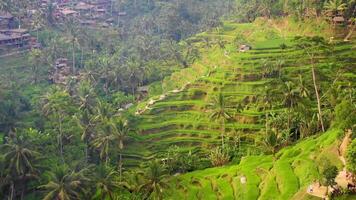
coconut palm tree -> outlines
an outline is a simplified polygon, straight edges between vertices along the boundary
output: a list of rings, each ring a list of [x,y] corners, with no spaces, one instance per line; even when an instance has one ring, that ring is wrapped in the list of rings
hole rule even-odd
[[[310,61],[311,67],[311,71],[313,82],[314,89],[317,102],[318,112],[318,117],[323,132],[325,132],[325,128],[323,119],[323,115],[321,107],[321,103],[318,84],[317,84],[316,63],[316,57],[318,52],[322,51],[323,54],[329,50],[330,50],[330,45],[326,42],[324,38],[317,36],[313,36],[315,37],[297,37],[295,40],[297,49],[301,49],[308,57]]]
[[[117,131],[115,124],[112,119],[104,119],[98,126],[98,133],[92,142],[93,147],[100,151],[100,157],[103,161],[105,159],[106,166],[108,163],[110,158],[109,156],[110,146],[115,139],[115,135]]]
[[[17,136],[9,137],[8,142],[2,145],[1,148],[5,149],[5,152],[4,157],[8,164],[8,168],[14,170],[16,174],[20,175],[23,174],[30,172],[35,172],[34,161],[39,154],[39,153],[31,149],[28,141],[26,141],[24,137],[16,135]]]
[[[222,148],[224,148],[224,143],[225,125],[226,121],[231,118],[230,114],[227,112],[227,108],[224,95],[220,92],[213,100],[214,101],[210,104],[213,106],[213,110],[210,116],[210,119],[217,121],[219,121],[221,126],[221,138]]]
[[[87,169],[83,169],[78,171],[70,170],[67,166],[62,166],[57,168],[52,172],[48,172],[48,183],[43,185],[39,186],[39,189],[44,190],[45,194],[43,200],[72,200],[83,199],[83,194],[86,190],[85,184],[90,180],[85,176]]]
[[[293,83],[289,81],[284,84],[283,91],[283,103],[288,109],[288,128],[292,127],[291,126],[291,112],[295,105],[297,105],[298,100],[299,98],[299,94],[298,90],[294,88],[294,84]]]
[[[96,193],[95,197],[98,199],[103,200],[109,198],[110,200],[114,200],[115,198],[115,190],[117,190],[120,184],[116,181],[117,173],[115,170],[109,167],[104,165],[100,165],[97,169],[96,171],[95,178]]]
[[[273,131],[269,131],[265,136],[263,141],[262,141],[264,146],[271,151],[274,156],[282,140],[281,139],[277,132]]]
[[[55,128],[58,134],[57,136],[58,138],[58,144],[61,158],[63,163],[65,162],[64,157],[64,147],[63,140],[65,132],[63,128],[64,123],[66,114],[67,114],[67,110],[70,106],[70,102],[71,100],[69,94],[61,89],[57,87],[55,88],[54,88],[44,95],[43,100],[43,104],[42,109],[45,116],[48,117],[56,123]]]
[[[127,122],[122,122],[124,121],[120,120],[116,123],[116,129],[117,131],[113,133],[118,146],[119,152],[120,150],[119,161],[119,171],[120,181],[121,183],[122,173],[122,152],[124,148],[124,140],[128,135],[130,131],[130,129]]]
[[[345,3],[341,0],[330,0],[326,2],[325,1],[324,8],[325,11],[328,15],[333,16],[340,14],[347,9],[347,4]]]
[[[29,180],[37,179],[38,169],[36,163],[39,157],[39,153],[32,148],[28,138],[26,138],[22,135],[15,133],[15,135],[8,138],[7,139],[6,143],[0,146],[4,153],[2,157],[3,161],[0,167],[2,168],[2,172],[0,174],[0,186],[9,186],[9,193],[8,198],[11,200],[16,198],[16,194],[17,186],[20,185],[21,191],[21,195],[20,199],[23,199],[26,188],[26,185]]]
[[[146,198],[158,199],[159,200],[163,199],[163,195],[165,190],[169,188],[169,183],[168,185],[167,178],[168,176],[165,170],[160,164],[158,161],[151,161],[148,166],[147,170],[144,174],[144,183],[140,186],[140,190],[144,191]]]

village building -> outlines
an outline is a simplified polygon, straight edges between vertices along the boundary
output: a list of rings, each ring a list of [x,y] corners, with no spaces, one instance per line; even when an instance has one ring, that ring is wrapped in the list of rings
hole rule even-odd
[[[3,51],[8,51],[14,48],[25,48],[29,47],[29,42],[31,37],[27,30],[28,29],[2,29],[4,30],[0,30],[0,49]]]
[[[69,76],[71,73],[71,69],[69,65],[68,64],[68,59],[64,58],[60,58],[55,61],[54,69],[52,71],[50,75],[50,79],[53,83],[58,84],[66,84]]]
[[[0,11],[0,29],[6,29],[10,28],[10,24],[14,18],[10,13],[6,12],[4,12]]]
[[[79,2],[73,9],[81,14],[89,13],[93,11],[95,7],[94,5],[88,4],[84,2]]]
[[[92,5],[93,5],[98,8],[106,8],[110,7],[111,3],[111,0],[87,0],[86,2]]]

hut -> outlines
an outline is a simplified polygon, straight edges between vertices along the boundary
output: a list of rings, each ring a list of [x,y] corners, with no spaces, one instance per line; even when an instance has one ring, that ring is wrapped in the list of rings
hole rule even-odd
[[[332,18],[332,20],[335,26],[336,25],[341,25],[345,23],[345,18],[341,16],[336,16]]]
[[[242,45],[240,45],[239,50],[239,52],[245,52],[250,50],[253,48],[251,46],[244,44]]]

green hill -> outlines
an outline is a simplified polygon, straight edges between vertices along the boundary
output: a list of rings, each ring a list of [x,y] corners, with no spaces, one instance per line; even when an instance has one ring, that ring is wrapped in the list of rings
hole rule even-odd
[[[125,153],[127,166],[137,166],[139,159],[148,159],[153,156],[164,157],[163,153],[172,145],[182,146],[185,151],[191,150],[196,153],[206,155],[215,146],[220,143],[220,123],[210,119],[212,101],[220,92],[224,95],[229,113],[232,117],[225,125],[226,133],[237,132],[244,134],[242,141],[246,152],[258,154],[261,150],[255,146],[264,128],[264,117],[266,112],[282,112],[286,107],[279,102],[273,102],[271,109],[263,109],[262,94],[276,86],[276,81],[298,81],[300,73],[308,79],[311,67],[306,56],[301,50],[297,50],[294,46],[293,37],[301,35],[316,35],[327,36],[326,32],[330,27],[326,24],[311,21],[302,23],[297,23],[289,19],[264,21],[260,20],[247,24],[239,24],[232,22],[227,22],[220,28],[199,34],[189,39],[202,52],[201,56],[193,66],[177,72],[160,83],[162,94],[153,96],[148,100],[139,104],[137,108],[132,109],[132,113],[136,112],[137,120],[135,125],[139,130],[139,134],[134,142],[132,140]],[[330,63],[334,63],[336,57],[339,64],[356,59],[356,55],[352,51],[353,47],[352,43],[335,42],[334,51],[334,57],[319,56],[317,66],[325,74],[331,75],[327,79],[321,80],[321,84],[328,84],[330,80],[337,71]],[[350,65],[340,76],[337,84],[345,86],[348,82],[355,83],[354,71]],[[277,75],[271,63],[275,63],[281,60],[285,63],[280,70],[280,75]],[[238,44],[250,44],[253,49],[247,52],[240,53]],[[155,85],[151,91],[159,86]],[[242,109],[236,108],[242,105]]]
[[[325,159],[332,161],[332,163],[342,169],[342,164],[338,157],[338,153],[337,149],[344,132],[340,130],[331,130],[321,135],[306,139],[295,145],[285,148],[276,154],[275,157],[263,155],[259,156],[248,156],[243,158],[240,164],[217,168],[212,168],[204,170],[196,171],[179,176],[180,182],[180,187],[173,186],[173,190],[167,193],[167,199],[245,199],[252,200],[257,199],[261,200],[278,199],[306,199],[310,198],[306,194],[307,185],[320,178],[319,167]],[[246,184],[242,184],[240,180],[242,176],[246,177]]]

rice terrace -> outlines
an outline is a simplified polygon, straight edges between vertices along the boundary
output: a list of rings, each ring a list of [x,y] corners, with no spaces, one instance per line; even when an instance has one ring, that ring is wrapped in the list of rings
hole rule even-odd
[[[0,199],[7,200],[195,200],[356,200],[356,0],[0,0]]]

